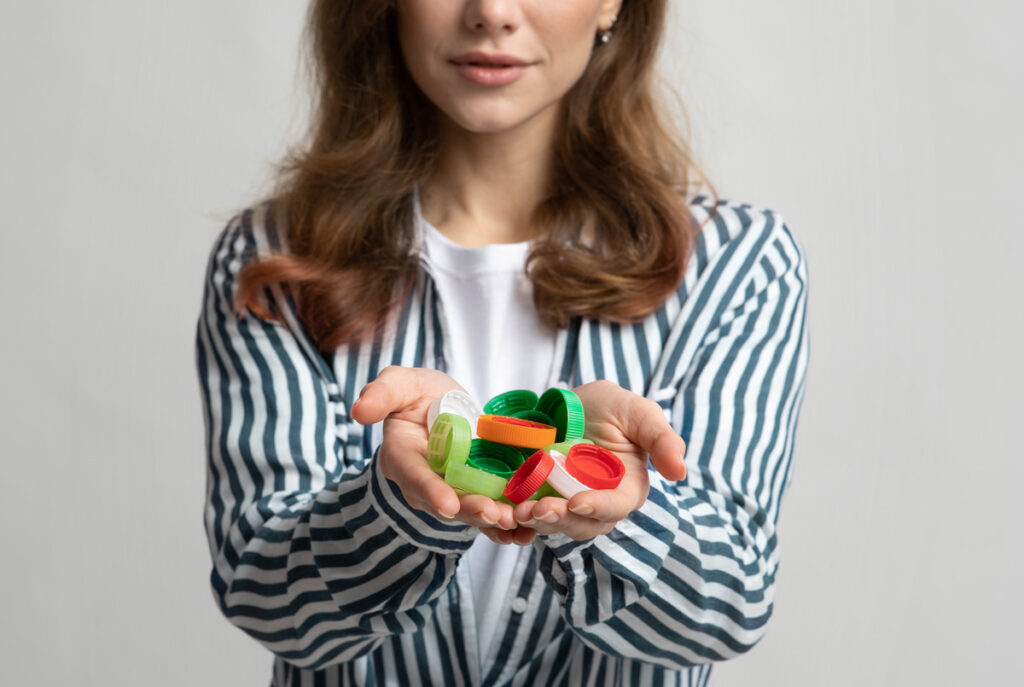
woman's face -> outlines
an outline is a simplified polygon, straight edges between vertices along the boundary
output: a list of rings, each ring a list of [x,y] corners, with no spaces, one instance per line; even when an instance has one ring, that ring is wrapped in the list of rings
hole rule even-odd
[[[558,102],[581,76],[592,54],[596,33],[612,24],[622,0],[398,0],[400,44],[406,65],[421,90],[453,122],[467,131],[486,133],[507,132],[537,117],[554,115]]]

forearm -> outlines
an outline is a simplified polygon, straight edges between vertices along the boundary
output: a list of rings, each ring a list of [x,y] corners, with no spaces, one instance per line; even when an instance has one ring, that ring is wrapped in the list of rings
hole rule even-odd
[[[301,667],[311,668],[352,659],[373,650],[388,635],[417,631],[432,615],[431,605],[451,582],[459,555],[469,547],[476,530],[458,523],[447,524],[409,509],[393,486],[380,474],[375,458],[366,470],[331,483],[287,509],[268,513],[263,499],[250,506],[232,528],[216,560],[211,582],[223,612],[231,621],[275,653]]]
[[[541,573],[563,601],[566,620],[583,641],[602,652],[680,669],[691,665],[726,659],[746,651],[763,636],[772,605],[775,564],[773,529],[755,525],[760,515],[725,506],[718,495],[711,497],[692,489],[662,490],[652,473],[652,489],[646,504],[617,525],[610,533],[580,543],[561,535],[539,537]]]

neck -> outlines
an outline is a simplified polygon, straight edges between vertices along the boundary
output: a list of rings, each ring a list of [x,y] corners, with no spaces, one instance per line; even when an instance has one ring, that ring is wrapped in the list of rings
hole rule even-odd
[[[447,120],[442,128],[437,165],[431,177],[419,190],[424,218],[452,241],[468,246],[521,242],[533,238],[535,233],[531,223],[532,213],[545,195],[549,186],[555,118],[543,113],[514,129],[493,133],[470,132]]]

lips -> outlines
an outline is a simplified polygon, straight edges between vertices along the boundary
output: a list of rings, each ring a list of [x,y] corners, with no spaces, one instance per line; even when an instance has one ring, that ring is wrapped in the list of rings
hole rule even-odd
[[[490,68],[504,68],[524,66],[528,66],[530,63],[515,56],[505,54],[489,53],[477,51],[457,56],[450,61],[459,66],[463,66],[467,65],[472,66]]]
[[[477,86],[490,87],[506,86],[518,80],[532,64],[513,55],[477,52],[472,52],[455,57],[451,61],[460,75],[469,82]]]

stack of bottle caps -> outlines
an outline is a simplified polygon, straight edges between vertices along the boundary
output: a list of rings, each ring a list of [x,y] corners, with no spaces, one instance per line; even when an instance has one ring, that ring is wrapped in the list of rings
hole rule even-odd
[[[450,391],[434,401],[428,412],[428,460],[431,468],[457,489],[516,504],[549,495],[567,498],[587,489],[615,489],[625,474],[623,465],[617,456],[584,438],[584,411],[579,398],[570,390],[550,388],[539,397],[530,390],[510,391],[493,398],[481,409],[471,397],[460,391]]]

